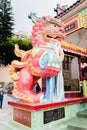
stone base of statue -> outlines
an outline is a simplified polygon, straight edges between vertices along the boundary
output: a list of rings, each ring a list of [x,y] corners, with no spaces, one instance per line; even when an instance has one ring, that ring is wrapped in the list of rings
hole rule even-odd
[[[0,129],[3,130],[59,130],[65,130],[67,126],[67,121],[72,118],[76,117],[76,113],[79,111],[84,110],[82,109],[87,109],[87,98],[77,98],[73,99],[68,99],[64,101],[60,102],[47,103],[41,104],[27,104],[20,102],[8,102],[9,106],[10,104],[13,110],[13,119],[11,121],[7,122],[2,122],[0,125]]]

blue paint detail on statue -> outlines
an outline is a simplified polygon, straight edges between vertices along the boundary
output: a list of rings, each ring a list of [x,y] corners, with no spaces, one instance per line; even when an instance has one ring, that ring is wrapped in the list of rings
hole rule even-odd
[[[63,101],[65,99],[64,94],[64,82],[62,73],[62,69],[57,76],[56,79],[57,79],[56,88],[56,96],[55,96],[58,102],[59,101]]]
[[[64,93],[64,81],[63,80],[62,69],[58,74],[57,76],[46,78],[46,91],[45,95],[43,99],[43,102],[47,102],[58,101],[64,101],[65,100]]]
[[[46,92],[44,97],[44,101],[48,101],[49,102],[53,100],[54,93],[55,85],[55,77],[49,77],[47,78],[46,79]]]
[[[51,77],[47,77],[46,80],[46,91],[42,100],[42,102],[49,102],[60,101],[64,101],[65,97],[64,96],[64,83],[62,73],[62,62],[64,58],[64,53],[62,49],[61,50],[61,46],[59,42],[58,42],[54,44],[52,43],[51,42],[49,46],[49,42],[46,47],[41,46],[41,50],[42,48],[43,50],[48,48],[48,50],[43,53],[39,60],[39,65],[42,70],[44,70],[47,66],[51,66],[55,65],[53,66],[59,65],[60,69],[60,72],[55,76]],[[58,50],[62,51],[61,52],[61,56],[59,53],[58,55]]]
[[[36,13],[30,13],[28,16],[28,18],[32,20],[33,23],[35,23],[38,18],[36,15]]]
[[[45,67],[46,67],[49,62],[50,64],[50,55],[51,55],[49,51],[45,51],[47,52],[43,53],[39,60],[39,65],[41,69],[45,69]]]

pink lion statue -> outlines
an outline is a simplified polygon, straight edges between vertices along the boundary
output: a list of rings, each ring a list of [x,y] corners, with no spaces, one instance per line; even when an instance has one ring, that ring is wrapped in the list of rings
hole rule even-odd
[[[42,101],[47,99],[51,101],[52,100],[54,99],[54,96],[58,96],[57,92],[53,92],[55,91],[53,90],[58,91],[58,88],[55,89],[55,86],[59,86],[58,85],[58,82],[57,85],[55,85],[54,80],[55,80],[54,77],[58,80],[59,80],[58,74],[62,71],[62,63],[64,56],[63,49],[62,51],[61,44],[61,40],[65,38],[64,24],[63,24],[61,20],[54,18],[50,17],[52,16],[46,16],[48,17],[37,18],[35,19],[34,24],[32,30],[32,44],[33,48],[31,50],[27,51],[21,50],[17,44],[15,46],[15,55],[21,58],[21,61],[15,60],[12,61],[11,65],[9,65],[9,73],[11,78],[14,82],[14,84],[13,95],[17,98],[24,102],[29,103],[38,103]],[[40,78],[42,78],[45,77],[47,78],[46,84],[47,84],[46,88],[46,92],[45,94],[41,91],[37,93],[35,92],[34,91],[34,87],[37,83]]]

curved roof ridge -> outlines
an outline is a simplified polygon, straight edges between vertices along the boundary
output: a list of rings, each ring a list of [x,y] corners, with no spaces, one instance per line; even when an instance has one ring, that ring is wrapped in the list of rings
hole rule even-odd
[[[73,43],[74,42],[67,42],[66,40],[62,40],[62,42],[61,42],[63,50],[67,52],[73,53],[79,55],[87,56],[87,48],[83,48],[79,46],[78,45]]]
[[[61,12],[56,16],[54,17],[56,18],[61,17],[66,14],[70,11],[71,11],[81,4],[85,1],[87,0],[77,0],[77,1],[67,8]]]

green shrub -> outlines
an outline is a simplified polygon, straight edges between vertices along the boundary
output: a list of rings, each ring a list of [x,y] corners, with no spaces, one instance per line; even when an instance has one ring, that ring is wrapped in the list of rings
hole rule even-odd
[[[0,65],[5,65],[5,66],[12,63],[10,62],[15,59],[20,59],[17,57],[16,56],[14,53],[14,48],[15,44],[18,44],[20,49],[25,50],[30,50],[32,48],[31,43],[31,39],[30,38],[26,39],[16,38],[10,38],[5,42],[0,43]]]

